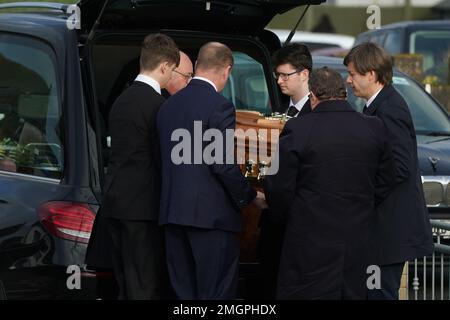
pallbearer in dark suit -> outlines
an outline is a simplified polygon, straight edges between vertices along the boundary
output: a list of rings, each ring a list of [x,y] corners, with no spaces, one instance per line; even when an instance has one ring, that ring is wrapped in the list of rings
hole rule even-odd
[[[366,299],[366,270],[368,260],[369,228],[375,217],[375,200],[384,197],[389,189],[389,178],[392,174],[392,164],[387,146],[387,139],[383,123],[375,117],[368,117],[356,112],[346,100],[346,91],[345,84],[338,72],[325,68],[314,71],[310,77],[310,84],[312,112],[307,116],[289,120],[284,128],[279,141],[279,172],[275,175],[266,177],[266,195],[269,206],[274,213],[286,218],[286,227],[279,272],[277,298],[282,299]]]
[[[239,256],[239,239],[238,234],[241,228],[241,217],[239,209],[253,201],[256,194],[242,174],[236,164],[227,159],[234,154],[234,148],[226,148],[225,140],[226,130],[235,128],[235,107],[219,93],[225,86],[233,64],[232,51],[222,43],[206,43],[199,51],[195,71],[195,76],[186,87],[170,98],[163,104],[158,115],[158,129],[161,147],[162,165],[162,187],[160,217],[160,224],[165,225],[166,237],[167,261],[171,283],[179,299],[232,299],[236,297]],[[218,159],[204,159],[204,153],[208,154],[206,147],[210,145],[201,139],[208,128],[221,136],[212,139],[217,143],[216,154],[221,154]],[[233,132],[231,138],[233,143]]]
[[[428,211],[425,204],[418,162],[415,130],[408,106],[402,97],[391,84],[393,73],[391,59],[380,47],[372,43],[364,43],[353,48],[345,58],[344,63],[347,67],[349,73],[347,81],[352,88],[355,96],[361,97],[367,100],[366,107],[364,113],[371,116],[376,116],[382,120],[386,126],[395,164],[395,185],[387,198],[380,204],[376,221],[373,227],[377,258],[376,263],[381,266],[381,290],[369,290],[369,299],[385,299],[390,300],[397,299],[404,262],[433,253],[433,243]]]
[[[290,44],[276,51],[273,56],[274,76],[283,94],[289,96],[289,104],[286,105],[284,112],[290,117],[297,117],[311,112],[311,108],[309,98],[309,89],[308,85],[309,75],[312,71],[313,64],[311,55],[307,46],[295,43],[296,44]]]
[[[170,37],[160,34],[151,34],[144,39],[140,60],[140,72],[133,84],[124,91],[116,100],[109,115],[109,128],[111,135],[111,150],[107,174],[105,178],[103,201],[98,216],[105,220],[111,241],[114,275],[119,286],[119,299],[159,299],[166,288],[164,283],[165,275],[163,232],[158,225],[161,181],[159,143],[156,127],[156,115],[164,99],[160,93],[171,77],[174,69],[178,66],[180,57],[178,48]],[[101,234],[95,239],[91,239],[90,246],[96,247],[96,240],[101,241]],[[88,253],[91,257],[96,254],[94,250]]]
[[[276,51],[273,56],[274,75],[282,92],[289,97],[289,102],[285,107],[284,111],[288,117],[301,117],[311,112],[308,81],[313,65],[312,58],[307,46],[300,44],[291,44]],[[259,255],[261,270],[262,298],[275,299],[279,263],[285,226],[283,221],[271,214],[270,209],[262,211],[260,225],[260,232]]]

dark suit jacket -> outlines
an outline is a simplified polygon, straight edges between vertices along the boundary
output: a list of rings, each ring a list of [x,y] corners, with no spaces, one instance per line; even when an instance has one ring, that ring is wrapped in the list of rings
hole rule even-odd
[[[112,218],[130,220],[150,220],[157,221],[159,209],[160,189],[160,164],[159,143],[156,130],[156,118],[157,112],[164,99],[151,87],[144,83],[136,81],[120,95],[114,104],[110,113],[109,120],[111,139],[110,157],[107,174],[105,178],[103,201],[95,220],[86,255],[86,263],[91,266],[99,268],[112,268],[111,243],[106,218]]]
[[[193,78],[188,86],[167,100],[160,109],[157,121],[161,147],[162,165],[162,188],[160,214],[160,224],[174,224],[237,232],[241,227],[241,217],[239,209],[252,201],[255,196],[255,192],[241,173],[237,164],[213,164],[207,165],[202,160],[200,164],[174,164],[171,158],[172,151],[179,141],[171,141],[172,133],[177,129],[184,129],[194,140],[194,121],[201,121],[200,134],[209,129],[217,129],[225,135],[225,129],[235,129],[235,108],[230,102],[214,90],[212,86],[204,81]],[[193,163],[194,153],[193,151],[189,160]],[[188,141],[187,147],[191,148],[192,143]],[[207,145],[203,142],[203,149]],[[232,154],[235,150],[229,150]],[[225,151],[222,158],[225,159]]]
[[[427,255],[433,253],[433,243],[429,217],[424,198],[417,156],[417,144],[414,126],[407,104],[398,92],[389,84],[382,89],[365,113],[380,118],[384,123],[387,129],[395,166],[395,180],[396,184],[388,196],[379,206],[377,220],[374,231],[376,232],[375,240],[378,248],[378,263],[384,265],[402,262]]]
[[[142,82],[136,81],[122,93],[113,105],[109,118],[109,125],[111,137],[111,150],[109,164],[104,186],[104,196],[102,206],[102,214],[106,217],[129,220],[158,220],[160,193],[160,163],[159,142],[156,127],[156,117],[160,106],[165,99],[150,86]]]
[[[287,121],[280,137],[279,146],[280,164],[278,174],[266,177],[266,195],[271,211],[286,218],[286,228],[278,279],[278,299],[321,299],[345,298],[364,299],[366,291],[366,269],[368,260],[369,228],[375,217],[375,202],[377,189],[382,193],[379,197],[385,197],[389,187],[393,170],[387,143],[385,130],[381,121],[374,117],[368,117],[356,112],[346,101],[324,101],[308,115]]]
[[[262,211],[261,217],[261,221],[260,223],[261,229],[274,227],[278,228],[280,232],[282,232],[282,228],[284,228],[284,226],[274,226],[273,223],[278,223],[282,224],[284,222],[283,221],[282,217],[270,213],[270,209],[267,209]],[[311,113],[312,109],[311,108],[310,99],[308,99],[301,110],[294,118],[298,118],[306,115],[310,113]],[[270,239],[266,240],[267,239],[263,239],[264,235],[264,232],[260,232],[262,233],[260,239],[267,243],[271,243]],[[289,100],[285,107],[285,111],[283,112],[287,112],[290,103]],[[273,237],[272,233],[270,236]]]
[[[165,89],[161,89],[161,95],[166,99],[167,99],[171,96],[169,92]]]

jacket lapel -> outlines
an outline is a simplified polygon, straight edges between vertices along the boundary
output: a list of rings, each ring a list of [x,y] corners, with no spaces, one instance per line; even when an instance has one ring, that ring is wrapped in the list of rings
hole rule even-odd
[[[311,108],[310,99],[308,99],[304,105],[301,110],[296,116],[296,117],[300,117],[311,112]]]
[[[393,89],[392,85],[386,85],[380,92],[375,99],[370,105],[364,112],[364,114],[372,116],[376,113],[377,108],[383,103],[383,101],[389,97],[394,89]]]

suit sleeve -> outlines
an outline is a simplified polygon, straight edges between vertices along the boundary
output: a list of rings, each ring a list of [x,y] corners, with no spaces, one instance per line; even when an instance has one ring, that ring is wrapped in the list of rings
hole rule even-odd
[[[381,121],[378,125],[378,135],[380,139],[380,146],[381,150],[379,160],[379,164],[376,172],[375,189],[375,206],[378,206],[389,194],[391,190],[395,185],[395,166],[393,161],[391,148],[388,139],[387,130]]]
[[[224,138],[222,145],[222,163],[213,162],[210,166],[210,168],[232,199],[237,207],[241,208],[249,204],[256,196],[256,192],[250,185],[247,179],[242,174],[236,162],[232,163],[228,160],[227,162],[227,156],[234,155],[234,143],[230,144],[225,143],[225,136],[234,141],[234,134],[232,137],[230,133],[234,132],[235,126],[235,111],[234,106],[230,103],[224,103],[213,111],[210,120],[210,128],[219,130]],[[228,131],[228,137],[227,134],[227,129],[232,131]]]
[[[413,151],[415,142],[411,133],[412,129],[412,121],[407,106],[396,104],[385,106],[377,115],[385,124],[392,154],[395,170],[395,183],[398,184],[408,179],[411,173],[411,167],[414,162],[413,159],[414,155]]]
[[[265,193],[268,204],[272,213],[279,216],[284,217],[287,211],[291,206],[295,195],[299,158],[298,153],[293,146],[297,145],[294,141],[295,137],[290,125],[294,120],[290,120],[286,124],[279,138],[279,171],[274,175],[266,176],[265,183]]]
[[[148,102],[141,106],[141,118],[135,120],[142,129],[140,129],[144,132],[148,132],[148,136],[151,149],[151,158],[159,173],[161,170],[161,155],[157,124],[157,116],[161,106],[165,99],[161,97],[157,97],[154,102],[150,107]]]

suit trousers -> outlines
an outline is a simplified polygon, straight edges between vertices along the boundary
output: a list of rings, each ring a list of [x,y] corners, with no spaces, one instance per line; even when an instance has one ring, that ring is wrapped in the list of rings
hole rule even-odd
[[[275,218],[271,215],[269,210],[263,210],[261,214],[260,227],[260,240],[258,246],[258,255],[260,263],[260,283],[262,287],[260,294],[260,298],[267,299],[275,299],[277,286],[278,273],[284,237],[285,228],[286,228],[284,220]]]
[[[118,300],[145,300],[165,298],[165,295],[169,292],[168,285],[168,276],[165,266],[163,229],[157,225],[157,221],[145,221],[123,220],[108,218],[108,229],[112,242],[112,258],[114,274],[119,288]]]
[[[171,283],[174,290],[179,299],[187,300],[202,299],[218,300],[225,299],[235,299],[237,294],[237,290],[239,266],[239,238],[237,233],[229,232],[216,229],[204,229],[200,228],[169,224],[165,230],[167,258],[167,264]]]
[[[401,282],[401,278],[403,270],[405,263],[398,263],[395,264],[380,266],[381,278],[381,288],[379,289],[368,290],[368,300],[399,300],[399,290]]]

